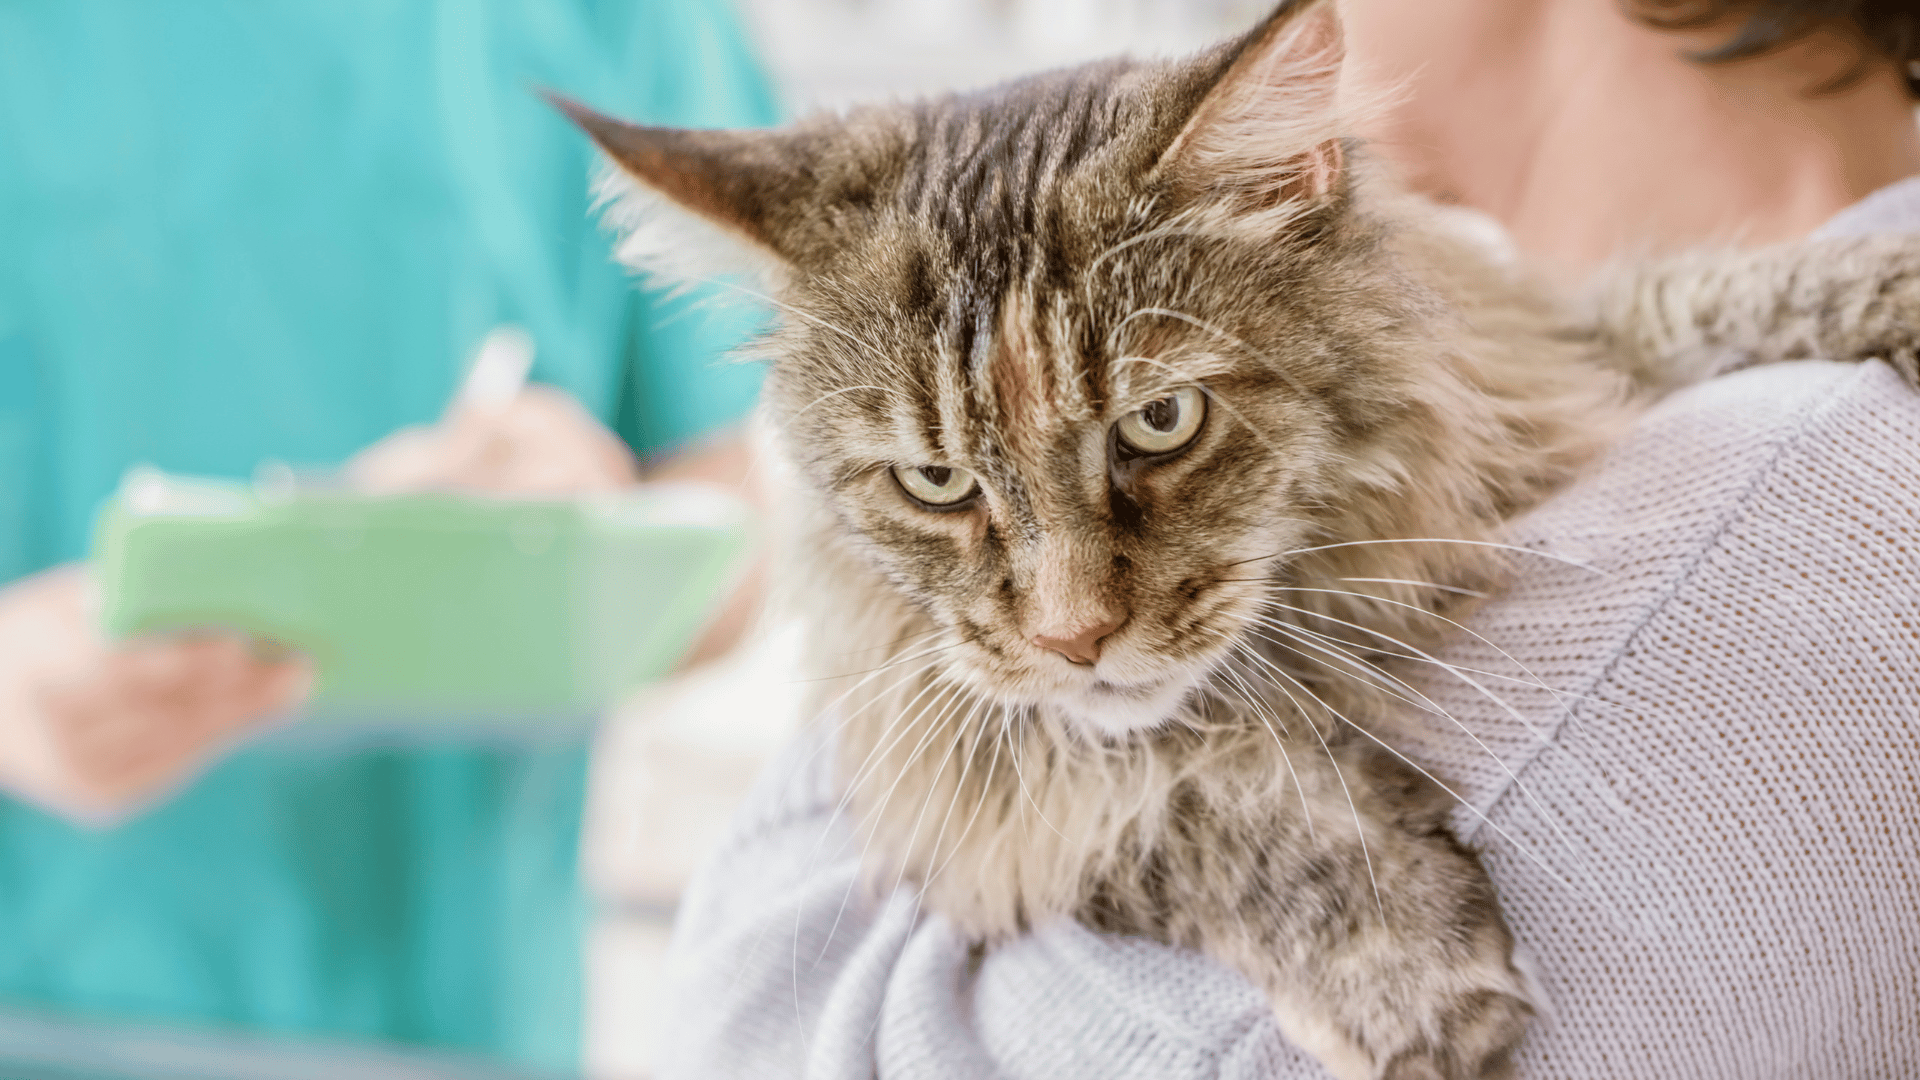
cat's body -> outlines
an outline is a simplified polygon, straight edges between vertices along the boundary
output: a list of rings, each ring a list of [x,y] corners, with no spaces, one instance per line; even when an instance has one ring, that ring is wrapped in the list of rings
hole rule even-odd
[[[793,584],[816,628],[814,658],[822,683],[850,802],[877,883],[917,882],[930,906],[987,943],[1063,916],[1202,949],[1239,968],[1266,990],[1286,1031],[1344,1077],[1497,1074],[1530,1012],[1488,878],[1446,829],[1451,795],[1392,750],[1396,723],[1440,723],[1394,665],[1420,662],[1473,596],[1500,580],[1503,527],[1576,474],[1657,391],[1703,376],[1725,357],[1890,356],[1912,373],[1920,248],[1884,240],[1817,246],[1623,271],[1579,313],[1444,226],[1442,217],[1370,173],[1332,101],[1339,37],[1327,5],[1293,5],[1241,40],[1186,63],[1093,65],[970,96],[862,111],[767,135],[640,130],[571,109],[629,174],[734,235],[774,267],[782,309],[764,407],[785,458]]]

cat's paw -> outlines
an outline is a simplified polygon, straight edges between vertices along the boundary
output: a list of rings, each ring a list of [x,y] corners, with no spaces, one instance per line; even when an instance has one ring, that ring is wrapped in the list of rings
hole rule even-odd
[[[1511,995],[1493,991],[1479,991],[1468,995],[1441,1016],[1437,1036],[1402,1051],[1387,1062],[1380,1074],[1383,1080],[1494,1080],[1509,1074],[1512,1054],[1534,1012],[1526,1002]]]
[[[1339,1080],[1497,1080],[1508,1075],[1510,1060],[1534,1013],[1532,982],[1516,962],[1514,940],[1491,903],[1468,900],[1481,890],[1469,888],[1454,907],[1420,905],[1383,925],[1379,923],[1354,934],[1289,983],[1276,984],[1272,1000],[1281,1029],[1291,1040],[1318,1058]],[[1440,894],[1443,879],[1427,881],[1429,900]],[[1423,910],[1430,918],[1451,911],[1437,921],[1423,921],[1416,914]],[[1461,854],[1461,869],[1479,870]]]
[[[1509,1074],[1512,1055],[1535,1010],[1517,994],[1491,989],[1478,989],[1462,994],[1423,1015],[1402,1014],[1359,1025],[1316,1009],[1279,1007],[1276,1012],[1285,1035],[1320,1060],[1339,1080],[1499,1080]]]

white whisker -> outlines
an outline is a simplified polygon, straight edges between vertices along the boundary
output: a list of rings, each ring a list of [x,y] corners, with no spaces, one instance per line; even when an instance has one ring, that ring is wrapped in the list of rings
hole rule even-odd
[[[1028,804],[1032,806],[1038,816],[1053,832],[1063,840],[1068,839],[1046,816],[1033,796],[1026,782],[1019,764],[1019,744],[1012,735],[1012,713],[1004,713],[1004,717],[1007,722],[1002,728],[1008,732],[1009,742],[1009,758],[1021,790]]]
[[[1407,538],[1387,538],[1347,541],[1294,549],[1243,561],[1250,562],[1262,559],[1314,553],[1349,547],[1396,543],[1442,543],[1502,550],[1533,556],[1575,567],[1605,577],[1612,576],[1608,571],[1571,558],[1544,551],[1491,541],[1436,537],[1411,537]]]
[[[1578,850],[1555,816],[1549,813],[1544,805],[1507,762],[1492,750],[1472,729],[1450,713],[1434,704],[1438,715],[1444,717],[1464,734],[1497,765],[1515,787],[1549,825],[1588,878],[1593,880],[1593,874],[1578,854]],[[1549,747],[1555,745],[1530,724],[1519,711],[1504,699],[1468,676],[1410,644],[1376,630],[1308,610],[1273,602],[1276,606],[1299,613],[1331,620],[1385,639],[1437,664],[1506,712],[1527,731]],[[1395,683],[1412,691],[1430,704],[1432,700],[1396,678]],[[1273,620],[1267,623],[1277,629],[1291,629],[1283,621]]]
[[[1462,623],[1429,608],[1374,594],[1352,591],[1277,584],[1273,587],[1286,591],[1319,593],[1378,602],[1400,607],[1436,619],[1484,644],[1533,679],[1534,686],[1556,696],[1559,692],[1536,675],[1523,663],[1495,642]],[[1341,579],[1346,580],[1380,580],[1376,579]]]
[[[1350,718],[1342,717],[1347,725],[1410,767],[1435,785],[1521,854],[1535,864],[1552,879],[1584,899],[1594,900],[1577,885],[1568,881],[1530,848],[1521,843],[1476,806],[1428,770]],[[1297,680],[1254,651],[1250,656],[1297,685]]]
[[[882,360],[889,358],[890,354],[846,329],[769,295],[724,278],[688,276],[687,281],[730,289],[758,300],[801,319],[842,336],[867,350],[871,359]]]
[[[1435,589],[1453,594],[1482,599],[1488,598],[1488,594],[1473,590],[1431,582],[1407,579],[1363,577],[1342,577],[1337,580],[1359,583],[1371,583],[1396,584]]]
[[[1092,277],[1101,265],[1109,259],[1134,246],[1166,236],[1199,234],[1201,230],[1185,223],[1177,222],[1134,235],[1110,246],[1090,261],[1083,275],[1083,290],[1086,294],[1088,307],[1093,308]]]
[[[992,785],[1001,751],[1006,739],[996,732],[993,745],[993,753],[982,787],[982,792],[974,810],[956,843],[954,849],[929,877],[928,887],[959,853],[979,816],[993,792]],[[988,718],[983,719],[981,730],[986,731],[991,725],[991,712]],[[1002,708],[996,704],[995,709]]]
[[[905,845],[907,856],[902,858],[893,888],[897,890],[904,881],[908,864],[916,848],[919,832],[938,788],[931,785]],[[943,772],[964,739],[972,719],[978,715],[985,702],[981,699],[976,699],[966,715],[957,723],[954,739],[935,770],[936,774]],[[960,795],[973,758],[970,753],[955,784],[955,789],[938,835],[944,835],[945,826]],[[929,862],[938,855],[939,843],[937,839]],[[978,746],[977,732],[973,748]]]
[[[1285,365],[1278,363],[1269,355],[1253,346],[1242,338],[1208,321],[1178,310],[1156,307],[1143,307],[1131,312],[1110,331],[1106,343],[1109,353],[1113,352],[1113,343],[1128,324],[1138,317],[1149,315],[1170,318],[1186,323],[1223,339],[1252,356],[1266,362],[1270,370],[1284,381],[1305,400],[1313,400],[1315,396],[1289,374]]]
[[[843,394],[863,390],[874,391],[907,398],[903,392],[893,389],[870,384],[858,384],[840,388],[820,395],[803,407],[795,412],[792,419],[796,419],[814,407],[831,398]]]
[[[924,731],[898,772],[879,804],[870,811],[868,821],[877,821],[904,779],[912,763],[926,747],[947,717],[966,699],[956,691],[933,720],[924,724]],[[823,943],[821,954],[815,960],[815,967],[823,959],[843,916],[852,894],[860,883],[857,875],[843,897],[834,921]],[[866,866],[873,842],[878,833],[876,828],[869,826],[859,859],[860,865]],[[907,730],[919,725],[925,714],[924,708]],[[844,807],[846,801],[844,797],[840,806]],[[849,796],[854,785],[850,785]],[[797,950],[797,933],[796,929],[796,954]]]
[[[1350,806],[1358,839],[1375,897],[1382,924],[1386,923],[1384,904],[1364,833],[1364,826],[1344,775],[1324,736],[1300,702],[1282,685],[1268,681],[1292,701],[1326,754]],[[1329,706],[1302,683],[1279,667],[1268,662],[1268,667],[1313,699],[1336,718],[1347,719]],[[1255,653],[1248,653],[1257,659],[1264,660]]]
[[[1309,840],[1314,839],[1315,831],[1313,818],[1304,787],[1300,780],[1291,758],[1273,725],[1278,723],[1281,731],[1287,730],[1276,714],[1268,721],[1269,711],[1264,709],[1258,695],[1239,673],[1229,666],[1221,669],[1236,685],[1238,695],[1255,711],[1269,731],[1288,771],[1300,800]],[[1303,721],[1311,724],[1310,718]],[[1236,645],[1236,650],[1242,646]]]

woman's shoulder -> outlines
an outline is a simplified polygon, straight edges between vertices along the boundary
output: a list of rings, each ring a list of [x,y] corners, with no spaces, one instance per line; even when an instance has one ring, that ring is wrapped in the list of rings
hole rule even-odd
[[[1513,791],[1513,780],[1598,697],[1616,701],[1646,689],[1622,684],[1662,671],[1706,689],[1739,667],[1789,663],[1799,646],[1779,637],[1749,636],[1738,649],[1704,644],[1693,621],[1681,630],[1673,614],[1737,631],[1763,612],[1771,618],[1810,619],[1804,608],[1852,605],[1904,574],[1920,585],[1920,397],[1883,363],[1804,362],[1751,369],[1694,386],[1654,408],[1575,484],[1516,523],[1508,539],[1515,547],[1508,586],[1478,610],[1438,657],[1448,666],[1428,665],[1413,677],[1435,705],[1473,730],[1444,722],[1416,727],[1411,749],[1482,810]],[[1463,811],[1456,823],[1470,838],[1484,831],[1477,811]]]

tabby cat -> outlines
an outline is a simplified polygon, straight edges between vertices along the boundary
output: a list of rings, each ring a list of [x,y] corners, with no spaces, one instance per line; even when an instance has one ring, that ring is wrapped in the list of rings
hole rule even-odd
[[[1503,527],[1576,474],[1655,395],[1733,361],[1886,356],[1913,374],[1920,249],[1889,240],[1815,244],[1638,266],[1609,278],[1582,306],[1560,300],[1447,225],[1445,215],[1402,193],[1349,134],[1339,27],[1331,3],[1287,3],[1247,35],[1184,62],[1100,62],[970,94],[856,109],[758,133],[636,127],[558,100],[611,157],[626,259],[684,277],[745,265],[762,274],[782,316],[761,345],[772,362],[764,397],[792,502],[789,577],[802,592],[822,677],[844,779],[876,882],[917,882],[927,903],[987,944],[1056,917],[1208,951],[1263,987],[1285,1032],[1342,1078],[1499,1076],[1532,1011],[1487,874],[1447,829],[1451,796],[1393,749],[1393,725],[1421,717],[1392,660],[1429,651],[1472,595],[1498,584]]]

